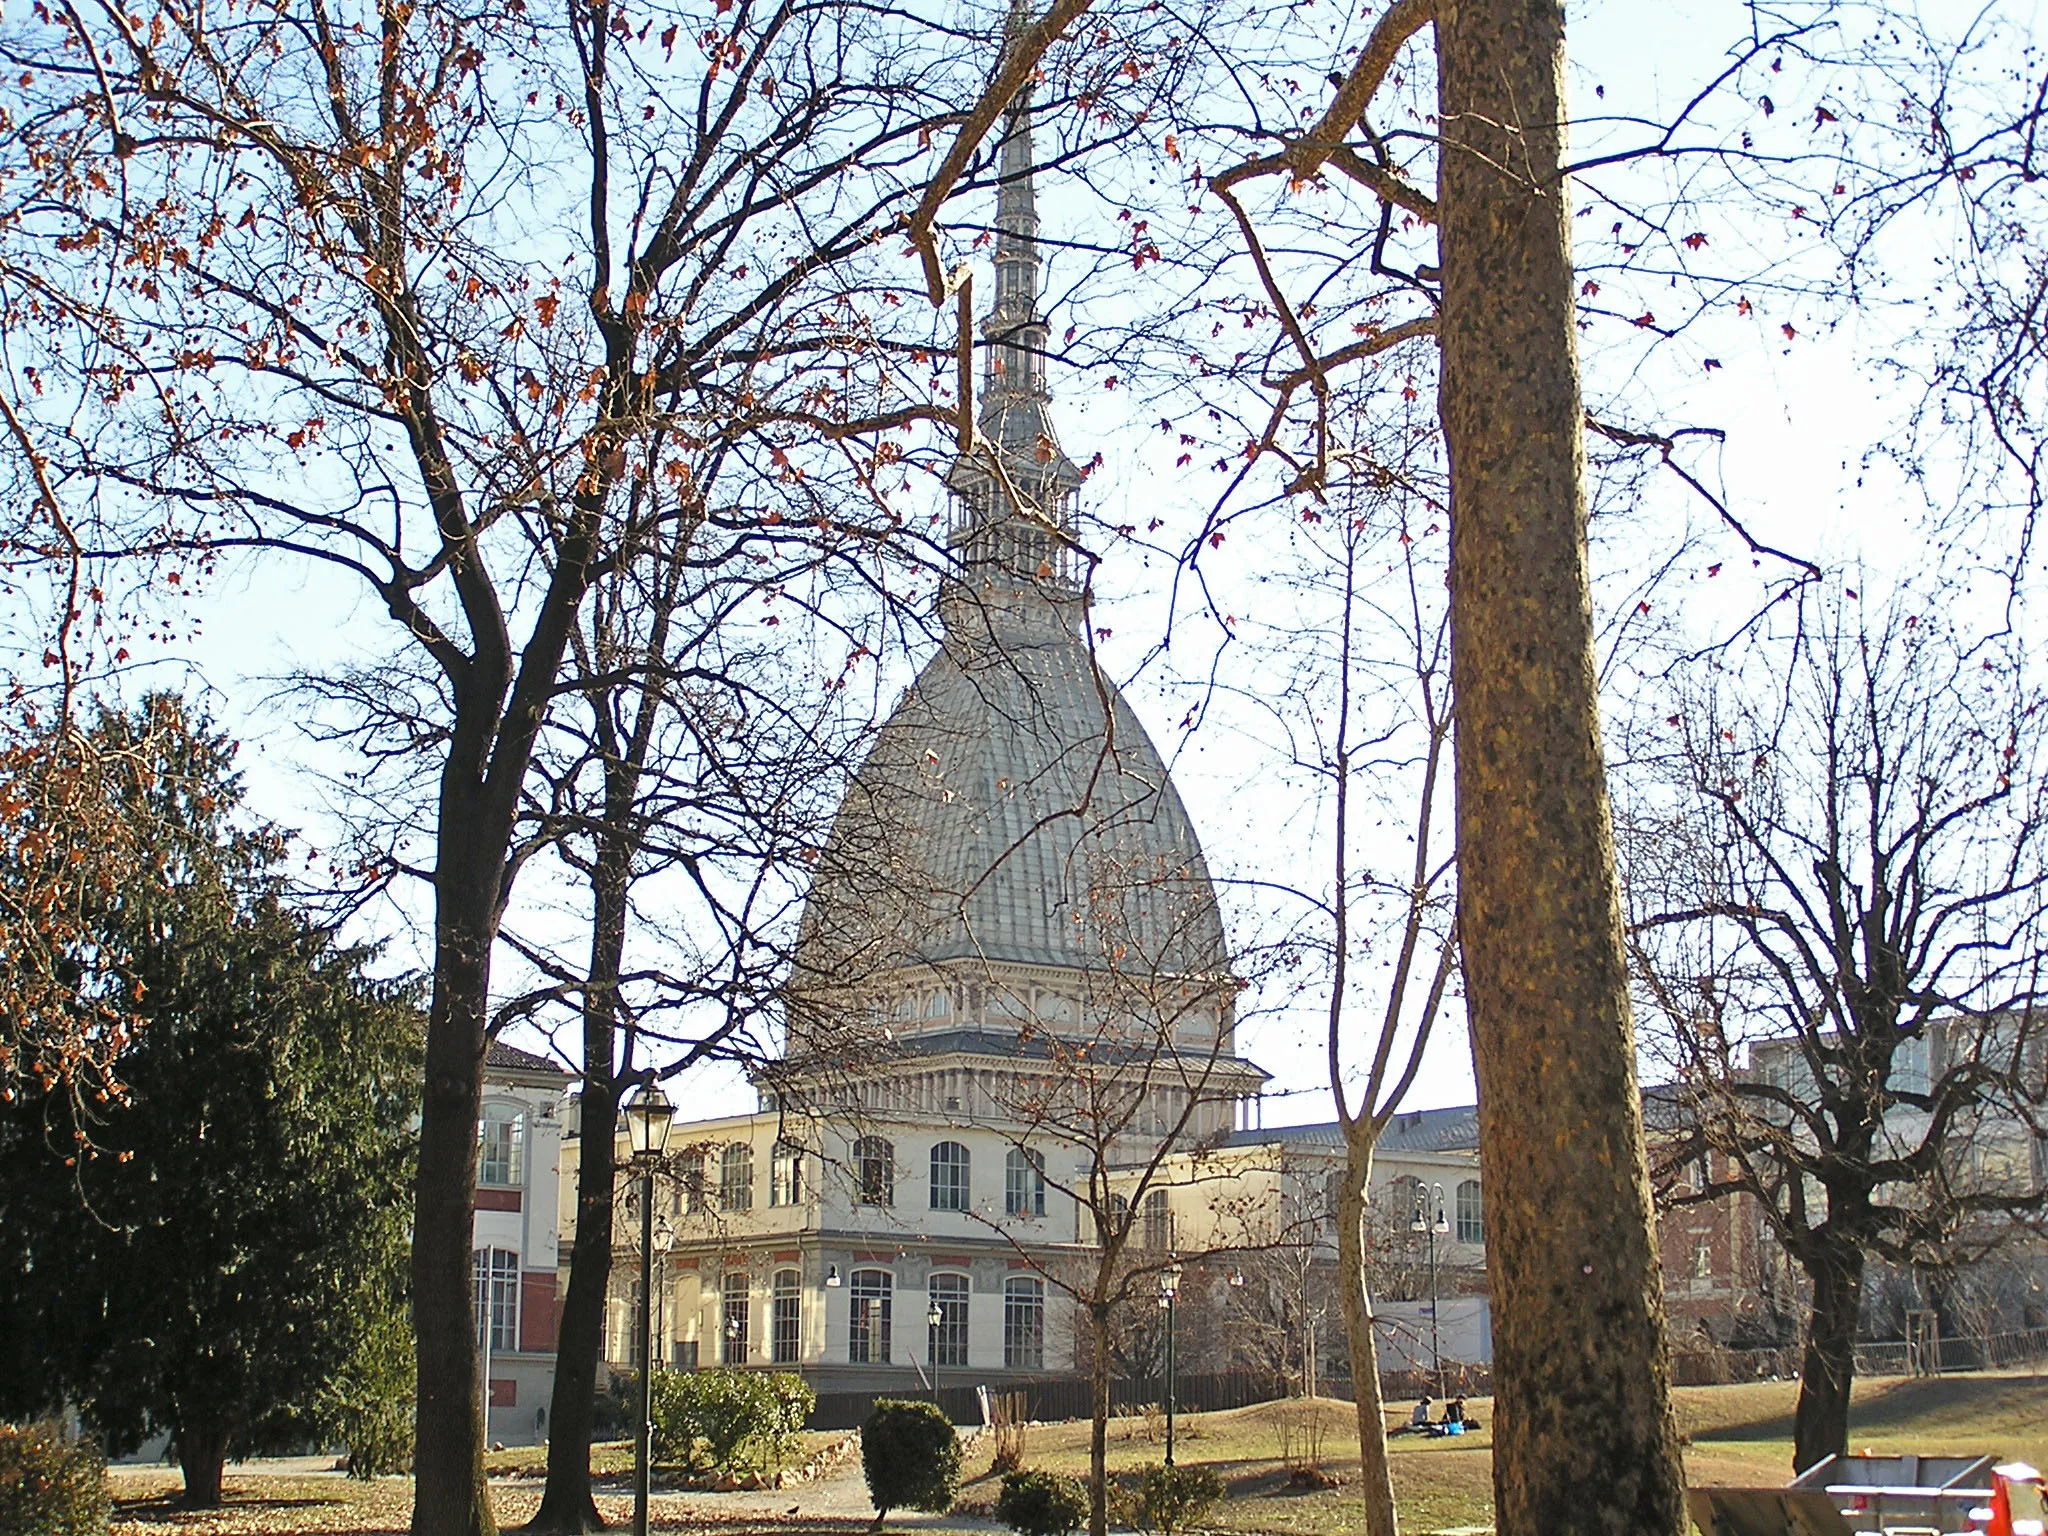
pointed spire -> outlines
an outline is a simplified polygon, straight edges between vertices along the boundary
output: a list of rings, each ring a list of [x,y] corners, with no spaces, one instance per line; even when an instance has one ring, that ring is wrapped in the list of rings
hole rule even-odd
[[[1039,309],[1039,223],[1035,194],[1035,159],[1030,114],[1032,88],[1028,82],[1009,107],[999,156],[995,298],[986,331],[999,343],[989,350],[986,388],[1024,394],[1043,393],[1043,353],[1048,334]],[[1028,23],[1026,0],[1013,0],[1006,32],[1013,41]]]
[[[1031,505],[1013,508],[1002,483],[978,454],[961,457],[948,479],[958,501],[950,542],[959,550],[969,584],[984,590],[1034,588],[1061,599],[1073,595],[1072,554],[1043,523],[1070,530],[1081,473],[1060,447],[1050,417],[1045,365],[1050,326],[1039,310],[1040,268],[1030,85],[1026,84],[1008,109],[998,160],[994,301],[981,329],[986,344],[982,396],[978,413],[979,436],[997,451],[1010,485]],[[1030,0],[1012,0],[1004,33],[1012,40],[1031,24]]]

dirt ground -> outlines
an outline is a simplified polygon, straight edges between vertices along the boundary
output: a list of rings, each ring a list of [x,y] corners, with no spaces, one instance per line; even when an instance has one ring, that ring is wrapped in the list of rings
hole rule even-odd
[[[1180,1419],[1176,1449],[1179,1463],[1213,1465],[1230,1490],[1211,1522],[1217,1529],[1268,1536],[1345,1536],[1360,1525],[1352,1410],[1349,1403],[1293,1401]],[[177,1474],[164,1468],[115,1469],[116,1536],[404,1536],[410,1515],[411,1485],[404,1477],[357,1483],[306,1462],[232,1467],[222,1510],[194,1512],[177,1507]],[[1898,1378],[1858,1382],[1852,1414],[1852,1445],[1858,1449],[2001,1455],[2042,1463],[2048,1459],[2048,1381],[2023,1372],[1921,1380]],[[1794,1382],[1679,1389],[1674,1395],[1692,1484],[1777,1485],[1789,1477]],[[774,1536],[864,1536],[873,1521],[857,1458],[849,1458],[820,1480],[758,1493],[656,1493],[651,1513],[656,1527],[670,1531],[723,1530]],[[1390,1444],[1404,1530],[1416,1536],[1478,1536],[1491,1530],[1491,1433],[1486,1429],[1454,1439],[1396,1438]],[[960,1510],[950,1516],[891,1515],[891,1530],[984,1535],[997,1529],[985,1516],[996,1490],[986,1442],[969,1446]],[[509,1531],[531,1516],[541,1495],[536,1456],[505,1453],[491,1487],[499,1524]],[[1086,1470],[1086,1424],[1032,1425],[1025,1449],[1026,1466],[1071,1472]],[[1113,1473],[1161,1460],[1163,1422],[1154,1414],[1114,1422],[1109,1463]],[[607,1482],[599,1506],[608,1522],[629,1526],[632,1500],[624,1481]],[[1308,1460],[1339,1481],[1334,1488],[1306,1486],[1285,1465]],[[1492,1402],[1473,1398],[1467,1408],[1490,1426]],[[596,1458],[600,1471],[624,1464],[609,1446]],[[1396,1406],[1389,1424],[1406,1419],[1406,1405]]]

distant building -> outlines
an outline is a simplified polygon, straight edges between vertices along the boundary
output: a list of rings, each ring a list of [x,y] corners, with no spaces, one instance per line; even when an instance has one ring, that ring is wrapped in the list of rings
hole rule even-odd
[[[488,1397],[487,1440],[512,1445],[533,1443],[546,1437],[546,1416],[553,1385],[558,1322],[558,1188],[567,1072],[546,1059],[495,1041],[486,1054],[478,1138],[478,1182],[473,1230],[476,1317]]]
[[[807,905],[786,1000],[788,1056],[763,1075],[757,1113],[677,1125],[658,1203],[655,1352],[667,1364],[797,1367],[821,1389],[915,1391],[936,1370],[991,1384],[1073,1369],[1075,1325],[1049,1271],[1084,1253],[1096,1235],[1072,1192],[1084,1160],[1067,1104],[1079,1060],[1132,1090],[1113,1139],[1120,1154],[1156,1147],[1175,1125],[1187,1142],[1219,1142],[1244,1120],[1267,1075],[1234,1053],[1236,980],[1201,846],[1160,754],[1089,648],[1072,535],[1084,474],[1060,447],[1048,406],[1031,131],[1021,103],[1005,129],[980,432],[996,453],[963,455],[949,477],[957,571],[939,598],[945,641],[890,717],[842,804]],[[620,1202],[607,1354],[630,1362],[639,1265],[637,1193]]]

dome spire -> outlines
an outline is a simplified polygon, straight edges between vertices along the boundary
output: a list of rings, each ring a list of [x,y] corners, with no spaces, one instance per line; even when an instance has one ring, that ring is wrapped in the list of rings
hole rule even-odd
[[[947,481],[958,499],[949,543],[960,553],[967,585],[987,591],[1035,587],[1058,599],[1074,596],[1074,554],[1059,534],[1071,534],[1081,472],[1061,449],[1050,414],[1045,364],[1050,328],[1039,307],[1041,264],[1031,109],[1032,86],[1027,82],[1007,110],[998,160],[994,302],[982,326],[985,354],[976,450],[958,459]],[[1029,0],[1012,0],[1005,27],[1006,46],[1031,24]],[[992,448],[1004,472],[998,477],[987,458]]]
[[[1006,116],[998,166],[995,300],[983,333],[994,343],[987,353],[985,390],[989,396],[1005,393],[1044,395],[1044,352],[1050,331],[1038,310],[1039,284],[1038,216],[1035,193],[1035,158],[1030,113],[1032,86],[1028,81],[1013,101]],[[1028,23],[1027,0],[1013,0],[1006,29],[1006,43],[1012,45]]]

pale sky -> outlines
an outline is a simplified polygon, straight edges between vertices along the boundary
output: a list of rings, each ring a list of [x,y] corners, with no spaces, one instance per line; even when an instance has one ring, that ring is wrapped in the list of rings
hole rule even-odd
[[[1896,430],[1903,400],[1875,365],[1899,319],[1897,311],[1819,315],[1790,304],[1736,322],[1731,308],[1655,354],[1596,324],[1585,338],[1588,394],[1634,401],[1639,419],[1723,429],[1725,446],[1692,462],[1759,537],[1825,563],[1864,561],[1878,579],[1915,567],[1917,506],[1888,470],[1863,465],[1871,446]],[[333,833],[323,790],[306,771],[320,760],[298,728],[294,705],[271,701],[268,680],[388,645],[392,625],[367,593],[334,576],[268,562],[256,571],[228,571],[209,594],[198,634],[175,650],[213,688],[216,709],[242,737],[255,807],[318,843]],[[1314,865],[1321,852],[1305,839],[1299,808],[1274,803],[1271,763],[1243,739],[1226,704],[1186,741],[1175,728],[1204,676],[1214,641],[1197,623],[1171,656],[1130,682],[1129,699],[1169,759],[1216,873],[1226,879],[1284,878]],[[1691,95],[1718,66],[1720,42],[1743,31],[1745,13],[1732,4],[1650,6],[1606,2],[1573,7],[1573,87],[1580,114],[1632,110],[1650,117]],[[1067,451],[1079,461],[1100,450],[1106,460],[1087,493],[1108,522],[1167,519],[1162,539],[1192,533],[1205,509],[1210,482],[1180,471],[1127,394],[1106,394],[1053,370],[1054,407]],[[1318,1022],[1311,1009],[1258,1017],[1239,1049],[1275,1074],[1267,1124],[1319,1119],[1329,1113]],[[1104,569],[1103,658],[1114,676],[1125,678],[1159,635],[1163,568],[1123,551]],[[1687,610],[1677,621],[1706,634],[1755,594],[1733,539],[1713,534],[1658,597]],[[1410,1107],[1470,1102],[1473,1089],[1467,1044],[1456,1020],[1440,1032]],[[751,1092],[729,1075],[692,1085],[687,1102],[708,1112],[751,1105]],[[1671,525],[1709,520],[1695,498],[1667,478],[1651,482]],[[374,913],[401,963],[421,954],[392,907]],[[2024,3],[2000,11],[2018,30],[2032,31],[2037,11]],[[1930,24],[1955,24],[1974,10],[1929,6]],[[1812,102],[1788,81],[1785,111],[1812,114]],[[1064,197],[1052,186],[1042,197],[1049,227]],[[1285,624],[1289,615],[1251,611],[1244,616],[1262,624]],[[1582,239],[1600,219],[1579,220],[1582,263],[1595,248]],[[1237,895],[1225,896],[1233,918],[1254,919]],[[1704,577],[1713,561],[1729,566],[1718,583]],[[1951,233],[1931,227],[1924,236],[1935,247]],[[1800,334],[1788,344],[1777,331],[1788,320]],[[172,662],[151,681],[171,682]],[[1701,366],[1709,350],[1722,367]]]

